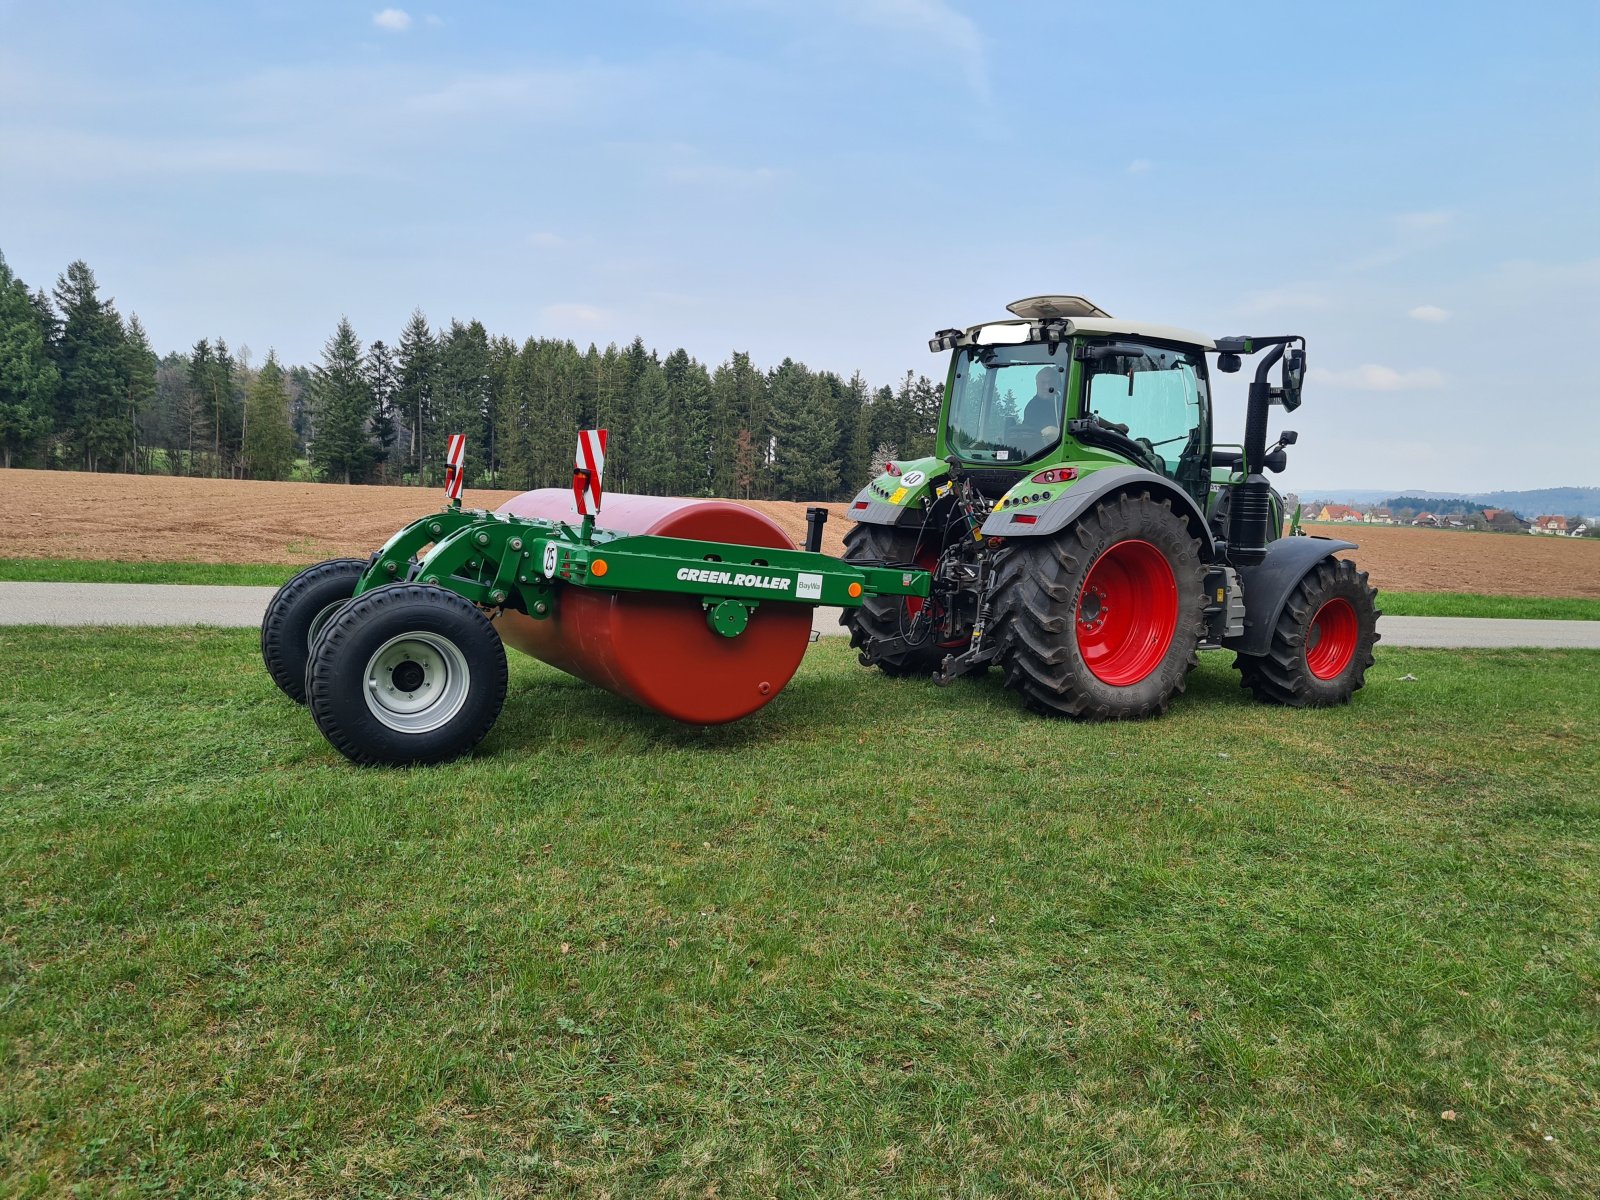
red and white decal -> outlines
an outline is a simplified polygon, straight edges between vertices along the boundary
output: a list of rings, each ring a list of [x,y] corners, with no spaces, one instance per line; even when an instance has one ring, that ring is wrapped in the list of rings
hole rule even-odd
[[[593,516],[599,513],[607,434],[605,429],[579,431],[573,478],[573,489],[577,510],[580,516]]]
[[[465,438],[465,434],[453,434],[448,436],[447,447],[447,460],[445,478],[445,491],[448,500],[459,500],[462,495],[464,480],[463,470]]]

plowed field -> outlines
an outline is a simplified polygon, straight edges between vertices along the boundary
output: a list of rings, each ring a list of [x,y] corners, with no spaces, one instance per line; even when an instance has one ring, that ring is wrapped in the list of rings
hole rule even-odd
[[[184,479],[0,469],[0,504],[9,517],[0,529],[0,557],[299,564],[344,555],[365,556],[405,522],[434,510],[442,503],[438,491],[396,487]],[[1361,545],[1355,556],[1380,588],[1411,591],[1459,591],[1506,595],[1600,598],[1600,540],[1399,528],[1312,526],[1312,533],[1344,537]],[[772,517],[798,544],[805,534],[804,503],[744,502]],[[841,553],[845,505],[831,504],[824,549]],[[468,504],[494,508],[514,493],[469,490]]]

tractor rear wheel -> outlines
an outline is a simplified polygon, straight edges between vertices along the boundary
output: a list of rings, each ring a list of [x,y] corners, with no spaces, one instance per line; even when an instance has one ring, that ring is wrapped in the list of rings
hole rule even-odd
[[[886,650],[887,645],[905,635],[927,602],[919,597],[876,597],[867,599],[859,608],[845,608],[838,621],[849,631],[851,646],[860,649],[862,665],[875,665],[888,676],[931,675],[953,647],[965,647],[965,637],[949,645],[939,644],[931,627],[926,638],[915,646]],[[936,544],[920,543],[918,531],[857,523],[845,534],[845,562],[911,564],[930,570],[936,565],[941,548]]]
[[[306,704],[306,668],[312,644],[327,621],[349,601],[369,564],[363,560],[337,558],[304,569],[280,587],[267,605],[260,631],[261,654],[269,674],[281,691],[297,703]]]
[[[392,584],[367,592],[347,605],[326,625],[312,650],[307,676],[311,713],[319,729],[338,752],[357,764],[414,764],[443,762],[466,754],[486,736],[501,711],[508,686],[505,648],[491,623],[476,606],[452,592],[431,585]]]
[[[1241,684],[1260,701],[1294,707],[1324,707],[1347,703],[1363,685],[1366,670],[1374,663],[1373,648],[1378,640],[1376,590],[1368,585],[1368,576],[1349,561],[1329,557],[1310,569],[1291,594],[1276,622],[1268,652],[1261,656],[1237,654],[1234,665],[1241,672]]]
[[[1168,500],[1141,493],[1107,497],[1076,523],[1052,537],[1014,541],[998,554],[992,635],[1001,639],[1000,658],[1007,685],[1022,693],[1028,706],[1042,713],[1092,720],[1135,719],[1162,713],[1197,661],[1196,651],[1204,629],[1204,575],[1198,541]]]

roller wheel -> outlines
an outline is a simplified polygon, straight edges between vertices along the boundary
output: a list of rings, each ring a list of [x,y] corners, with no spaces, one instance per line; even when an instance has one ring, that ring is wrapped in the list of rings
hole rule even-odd
[[[936,643],[931,635],[923,645],[884,653],[882,647],[903,634],[926,602],[920,597],[876,597],[867,599],[859,608],[845,608],[838,620],[849,632],[851,646],[860,649],[862,665],[876,666],[890,676],[930,675],[952,648]],[[941,547],[919,543],[917,532],[857,523],[844,535],[846,562],[915,564],[928,570],[936,564]],[[963,648],[966,639],[960,639],[952,645]]]
[[[358,559],[336,559],[314,565],[299,572],[278,589],[265,610],[260,633],[261,654],[269,674],[281,691],[297,703],[306,703],[306,669],[312,644],[329,619],[350,599],[369,564]]]
[[[1001,639],[1000,660],[1007,685],[1021,693],[1029,707],[1046,714],[1094,720],[1137,719],[1162,713],[1197,661],[1196,651],[1204,629],[1205,591],[1199,543],[1169,501],[1142,494],[1109,496],[1076,523],[1052,537],[1014,541],[997,557],[992,635]]]
[[[357,764],[423,764],[452,760],[472,750],[487,734],[500,713],[508,686],[505,650],[491,623],[476,606],[444,588],[415,584],[393,584],[369,591],[352,601],[326,625],[313,648],[308,674],[310,710],[319,729],[338,752]]]
[[[1241,674],[1241,682],[1259,701],[1295,707],[1323,707],[1347,703],[1364,684],[1365,671],[1374,663],[1373,648],[1378,640],[1376,590],[1368,585],[1368,576],[1347,560],[1327,558],[1315,565],[1293,590],[1277,620],[1268,653],[1258,656],[1238,654],[1234,664]]]

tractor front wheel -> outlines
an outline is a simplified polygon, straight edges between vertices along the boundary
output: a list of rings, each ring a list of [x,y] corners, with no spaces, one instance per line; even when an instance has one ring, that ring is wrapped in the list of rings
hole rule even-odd
[[[1237,654],[1234,665],[1241,672],[1241,684],[1262,702],[1298,707],[1324,707],[1347,703],[1363,685],[1365,673],[1374,661],[1373,648],[1378,640],[1376,590],[1369,586],[1367,574],[1348,561],[1327,557],[1310,570],[1291,593],[1276,622],[1268,652],[1262,656]]]
[[[1046,714],[1097,720],[1140,718],[1163,712],[1197,661],[1197,649],[1204,627],[1205,593],[1199,543],[1169,501],[1144,493],[1106,498],[1077,523],[1052,537],[1012,541],[998,556],[994,622],[989,635],[1001,639],[1000,659],[1007,685],[1022,693],[1029,707]]]
[[[306,704],[306,669],[311,647],[327,621],[350,600],[368,565],[363,559],[339,559],[322,562],[302,570],[280,587],[267,605],[260,630],[260,649],[268,673],[280,690],[297,703]]]
[[[472,603],[442,588],[417,584],[393,584],[372,590],[352,601],[326,625],[313,648],[307,674],[310,709],[318,727],[335,749],[355,763],[399,765],[443,762],[466,754],[488,734],[502,708],[507,688],[507,665],[503,644],[487,617]]]

